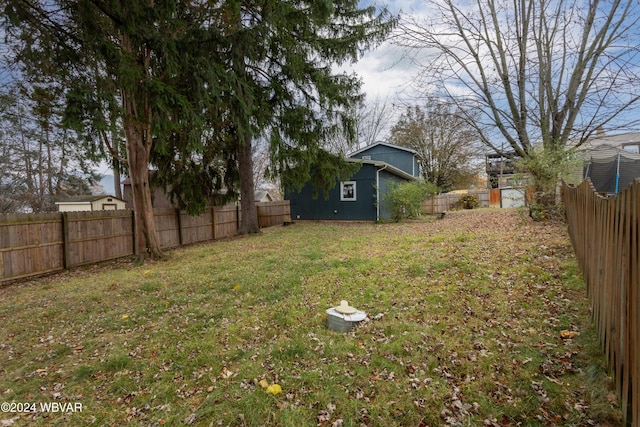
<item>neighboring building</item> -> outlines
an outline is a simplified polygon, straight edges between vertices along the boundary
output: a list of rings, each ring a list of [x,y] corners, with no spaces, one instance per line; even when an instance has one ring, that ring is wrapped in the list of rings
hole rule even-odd
[[[489,189],[506,188],[516,187],[520,186],[521,174],[519,175],[516,167],[516,163],[521,158],[513,151],[503,153],[501,154],[494,153],[486,155],[486,171],[488,179],[487,181]]]
[[[486,162],[487,184],[490,191],[490,207],[515,208],[524,206],[526,202],[525,188],[527,184],[526,179],[523,175],[517,168],[517,163],[520,158],[515,151],[509,151],[502,154],[492,153],[486,155]]]
[[[607,135],[601,130],[596,136],[590,139],[579,148],[582,151],[588,152],[602,146],[608,146],[616,148],[632,154],[640,154],[640,132],[634,132],[612,135]]]
[[[112,210],[119,210],[126,209],[126,205],[125,201],[116,197],[108,195],[80,195],[55,203],[58,207],[58,212],[83,211]]]
[[[152,205],[154,209],[170,209],[176,207],[171,201],[168,194],[160,187],[154,186],[152,193]],[[122,181],[123,189],[123,199],[125,200],[127,209],[133,209],[133,198],[132,187],[130,177]],[[150,170],[150,174],[154,173]]]
[[[360,169],[347,180],[340,182],[336,181],[336,185],[329,191],[328,198],[323,197],[321,190],[314,199],[314,189],[310,183],[306,183],[300,191],[294,189],[285,191],[285,199],[290,201],[292,219],[315,220],[358,220],[375,221],[385,219],[390,219],[391,215],[384,200],[392,185],[396,183],[416,180],[419,176],[419,163],[416,158],[415,151],[390,144],[379,142],[352,153],[347,160],[361,164]]]
[[[154,209],[170,209],[177,208],[177,204],[171,202],[169,194],[162,189],[161,187],[155,186],[152,193],[152,205]],[[125,201],[128,209],[133,209],[133,199],[131,183],[130,179],[128,178],[122,182],[123,186],[123,198]],[[275,197],[268,191],[264,190],[259,190],[255,192],[255,202],[267,202],[274,201]],[[222,199],[228,190],[225,189],[220,190],[218,199]],[[215,205],[222,200],[215,200],[215,199],[210,202]]]
[[[599,193],[611,195],[622,191],[635,179],[640,178],[640,132],[613,135],[605,135],[601,133],[588,141],[580,148],[584,155],[583,160],[582,179],[590,178],[595,188]]]
[[[275,199],[271,194],[269,191],[263,190],[258,190],[255,192],[255,196],[254,198],[256,203],[261,202],[270,202],[275,201]]]

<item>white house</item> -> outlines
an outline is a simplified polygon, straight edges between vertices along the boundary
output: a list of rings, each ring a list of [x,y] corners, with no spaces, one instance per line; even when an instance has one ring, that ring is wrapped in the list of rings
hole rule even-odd
[[[83,211],[110,210],[117,210],[126,209],[125,205],[125,201],[116,197],[108,195],[84,195],[82,196],[77,196],[55,203],[58,207],[58,212]]]

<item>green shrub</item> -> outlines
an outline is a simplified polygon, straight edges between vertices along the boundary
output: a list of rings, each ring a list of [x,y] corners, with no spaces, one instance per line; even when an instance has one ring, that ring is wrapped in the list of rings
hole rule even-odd
[[[464,209],[471,209],[478,208],[480,205],[480,201],[477,195],[473,194],[465,194],[459,199],[458,204],[459,206]]]
[[[422,206],[427,198],[438,193],[438,189],[434,184],[423,181],[414,181],[412,182],[404,182],[392,186],[391,190],[385,195],[384,200],[387,204],[392,216],[393,220],[397,222],[405,218],[410,219],[419,217],[422,212]]]

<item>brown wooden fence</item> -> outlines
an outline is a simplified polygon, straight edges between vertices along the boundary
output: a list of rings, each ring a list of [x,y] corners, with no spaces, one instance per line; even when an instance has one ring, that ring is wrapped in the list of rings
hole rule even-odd
[[[113,211],[71,212],[37,214],[18,214],[0,215],[0,284],[8,281],[113,259],[134,255],[134,232],[133,211],[129,210]],[[236,235],[240,221],[240,208],[235,205],[208,208],[202,215],[194,217],[175,209],[155,210],[154,214],[161,248],[170,248],[203,241],[213,240]],[[291,222],[289,201],[273,202],[257,203],[259,225],[265,227]]]
[[[424,213],[429,214],[434,214],[441,213],[454,208],[456,204],[464,194],[458,193],[443,193],[430,198],[422,205]],[[490,207],[489,190],[471,190],[467,193],[476,195],[480,202],[480,207]]]
[[[640,252],[639,248],[640,198],[640,179],[636,181],[615,197],[603,197],[597,194],[590,181],[586,181],[576,188],[565,184],[562,189],[571,240],[584,276],[595,322],[603,350],[615,379],[623,413],[628,424],[640,427],[640,355],[638,346],[640,342]]]

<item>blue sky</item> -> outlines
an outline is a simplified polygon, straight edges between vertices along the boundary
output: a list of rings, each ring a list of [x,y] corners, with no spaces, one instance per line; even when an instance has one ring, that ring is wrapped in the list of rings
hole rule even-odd
[[[367,100],[373,100],[377,97],[382,99],[386,98],[396,105],[405,102],[415,101],[416,88],[412,86],[411,82],[419,70],[408,59],[404,58],[402,50],[390,42],[385,42],[376,49],[366,53],[362,59],[355,64],[341,67],[340,69],[349,72],[354,71],[363,79],[363,90],[367,95]],[[393,14],[401,12],[405,15],[409,15],[426,17],[433,14],[428,12],[428,0],[394,0],[386,2],[382,0],[361,1],[359,5],[364,6],[372,4],[385,4]],[[630,120],[637,120],[640,116],[640,103],[634,108],[629,109]],[[640,47],[640,32],[635,31],[636,44]],[[475,3],[475,1],[467,2],[461,1],[460,4],[469,3]],[[640,123],[635,128],[640,131]],[[640,56],[636,60],[640,60]]]

